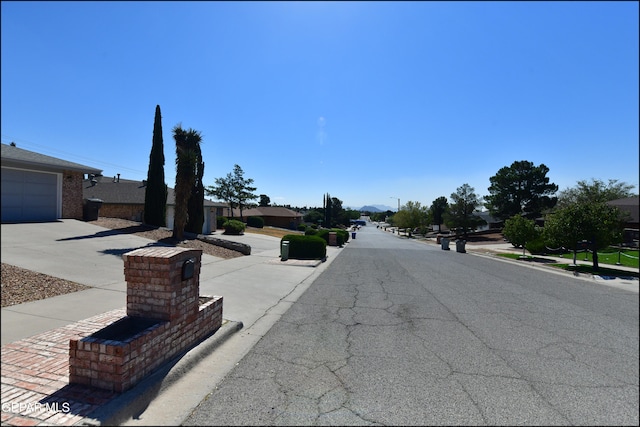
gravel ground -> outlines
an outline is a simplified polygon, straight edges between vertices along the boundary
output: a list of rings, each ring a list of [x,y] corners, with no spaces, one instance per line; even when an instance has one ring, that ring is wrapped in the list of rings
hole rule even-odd
[[[87,289],[90,287],[81,284],[35,272],[7,264],[1,263],[1,306],[5,307]],[[176,244],[171,238],[172,234],[171,230],[144,226],[137,222],[113,218],[101,218],[88,223],[129,234],[135,234],[152,240],[159,241],[181,247],[197,249],[202,249],[204,254],[206,254],[226,259],[245,256],[242,253],[217,246],[209,243],[194,239],[188,239]]]

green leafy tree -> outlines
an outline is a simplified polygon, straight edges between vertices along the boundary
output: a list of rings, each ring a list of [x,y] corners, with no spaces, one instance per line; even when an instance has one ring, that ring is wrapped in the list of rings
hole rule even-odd
[[[434,200],[431,205],[430,210],[431,216],[433,220],[433,223],[439,227],[443,224],[444,220],[444,216],[448,209],[448,205],[447,198],[442,196]]]
[[[356,220],[360,218],[361,214],[359,210],[346,209],[342,209],[338,216],[338,223],[344,225],[344,226],[348,226],[351,224],[351,220]]]
[[[201,140],[201,133],[193,129],[183,130],[181,125],[176,125],[173,129],[173,134],[176,145],[176,174],[175,197],[175,208],[173,234],[173,238],[181,241],[184,237],[185,228],[188,218],[188,204],[196,178],[195,172],[198,159],[197,151],[193,147],[197,146]]]
[[[504,167],[499,170],[496,175],[490,178],[491,185],[488,189],[490,193],[485,199],[485,205],[493,216],[505,220],[517,214],[521,214],[529,219],[536,219],[545,211],[554,207],[558,199],[554,195],[558,189],[557,185],[549,182],[547,175],[549,168],[543,164],[536,166],[530,161],[516,161],[509,167]]]
[[[342,201],[335,197],[331,197],[331,212],[330,219],[331,227],[335,226],[342,223],[344,216],[344,210],[342,206]]]
[[[304,215],[303,218],[305,222],[314,224],[318,224],[324,217],[323,213],[321,211],[314,209],[315,210],[311,210]]]
[[[160,106],[156,105],[151,153],[145,190],[144,223],[147,224],[162,227],[166,226],[166,207],[168,190],[164,175],[164,167],[165,161],[163,143],[161,113]]]
[[[378,222],[382,222],[386,220],[387,217],[392,216],[393,212],[389,210],[388,210],[384,212],[376,212],[372,213],[370,217],[372,221]]]
[[[394,216],[395,225],[401,228],[405,228],[414,229],[427,227],[429,218],[428,208],[425,206],[421,206],[420,202],[408,201]]]
[[[271,200],[270,202],[270,198],[267,195],[263,194],[262,194],[258,197],[260,197],[259,206],[264,207],[270,206]]]
[[[511,242],[514,247],[518,247],[522,246],[523,250],[523,257],[525,254],[526,244],[529,242],[534,240],[538,237],[539,233],[535,225],[535,221],[526,218],[519,214],[517,214],[505,221],[504,227],[502,232],[505,237]]]
[[[624,224],[623,216],[619,209],[600,200],[599,202],[579,202],[566,205],[549,215],[545,221],[544,232],[545,240],[554,246],[558,245],[574,250],[574,263],[577,249],[583,242],[593,251],[593,271],[599,271],[598,256],[597,251],[615,243],[621,242]]]
[[[634,186],[614,179],[609,179],[606,184],[601,180],[597,179],[593,179],[589,182],[584,180],[578,181],[576,186],[559,192],[558,195],[558,208],[565,207],[571,204],[578,203],[586,203],[605,202],[634,196],[633,192]]]
[[[472,214],[481,204],[481,198],[475,192],[474,188],[465,183],[460,187],[457,188],[456,192],[451,194],[451,198],[452,202],[449,206],[449,210],[445,215],[445,222],[449,228],[461,230],[465,238],[468,236],[468,232],[473,230],[486,222],[482,218]]]

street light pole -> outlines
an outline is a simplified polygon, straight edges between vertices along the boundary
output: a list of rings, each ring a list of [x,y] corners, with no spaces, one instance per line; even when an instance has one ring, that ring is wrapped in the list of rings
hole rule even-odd
[[[397,198],[398,203],[398,207],[397,212],[399,212],[400,208],[400,198],[394,197],[395,196],[390,196],[390,198]]]

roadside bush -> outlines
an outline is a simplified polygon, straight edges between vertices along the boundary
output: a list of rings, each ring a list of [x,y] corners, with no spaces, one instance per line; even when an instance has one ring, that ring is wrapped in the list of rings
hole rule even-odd
[[[335,231],[337,232],[338,238],[338,245],[340,246],[349,241],[349,237],[350,235],[348,230],[344,229],[336,229]],[[339,236],[342,236],[342,244],[340,241],[341,237]]]
[[[234,235],[238,235],[243,234],[246,228],[246,226],[243,222],[236,220],[228,220],[222,225],[225,230],[224,234]]]
[[[538,254],[538,255],[547,253],[546,252],[546,247],[544,239],[542,237],[538,237],[533,240],[529,242],[527,242],[525,246],[526,250],[530,252],[532,254]]]
[[[306,260],[323,259],[326,257],[326,241],[317,236],[307,235],[296,235],[293,234],[289,235],[285,235],[281,240],[281,246],[283,241],[289,241],[289,258]]]
[[[255,216],[251,216],[247,218],[247,226],[250,226],[256,228],[263,228],[264,226],[264,218]]]
[[[308,227],[303,231],[305,231],[305,235],[317,235],[317,230],[310,227]]]
[[[315,235],[323,239],[328,243],[328,237],[329,229],[323,228],[318,230],[317,231]]]
[[[308,226],[304,224],[300,224],[297,226],[297,230],[300,231],[306,231],[307,227]]]
[[[328,245],[329,241],[329,232],[336,232],[337,242],[337,246],[341,246],[349,240],[349,232],[345,230],[338,228],[334,228],[332,229],[322,229],[317,231],[316,236],[323,238]]]

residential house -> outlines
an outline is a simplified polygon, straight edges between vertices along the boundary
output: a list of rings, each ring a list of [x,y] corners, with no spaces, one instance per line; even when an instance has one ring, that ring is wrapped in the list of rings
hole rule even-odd
[[[487,211],[474,211],[472,214],[484,220],[485,224],[478,226],[475,230],[476,232],[492,230],[499,230],[503,228],[504,224],[502,220],[495,218]]]
[[[84,180],[83,185],[83,195],[85,199],[98,199],[102,201],[99,212],[99,216],[104,217],[119,218],[142,222],[144,209],[146,189],[146,181],[138,181],[121,179],[119,174],[113,178],[103,177],[93,180]],[[204,214],[203,234],[209,234],[216,230],[216,217],[221,215],[226,204],[215,202],[205,199],[203,204]],[[168,228],[172,229],[174,224],[175,202],[175,194],[174,189],[168,187],[166,218]]]
[[[270,206],[260,206],[255,208],[243,209],[242,214],[242,220],[246,223],[247,218],[253,216],[263,218],[266,226],[270,226],[294,230],[303,222],[303,215],[300,213],[284,207]],[[236,208],[233,211],[233,215],[236,219],[240,219],[240,210]],[[229,211],[225,210],[229,218]]]
[[[21,222],[54,221],[62,218],[67,219],[83,219],[83,181],[85,174],[101,175],[102,170],[50,156],[19,148],[14,143],[1,145],[1,222]]]
[[[622,211],[628,213],[627,221],[625,225],[623,240],[625,245],[638,247],[640,238],[640,196],[635,196],[631,197],[610,201],[607,203],[618,208]]]

